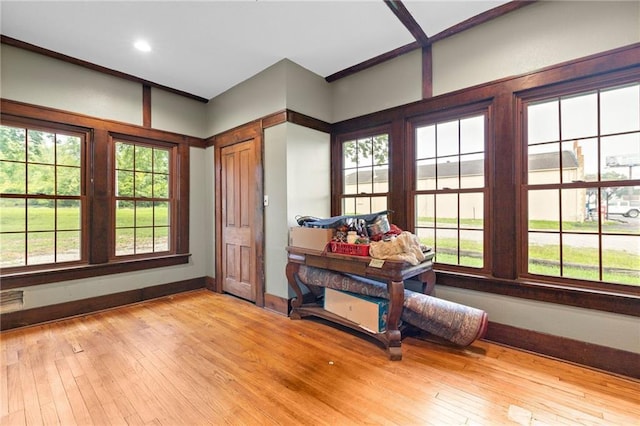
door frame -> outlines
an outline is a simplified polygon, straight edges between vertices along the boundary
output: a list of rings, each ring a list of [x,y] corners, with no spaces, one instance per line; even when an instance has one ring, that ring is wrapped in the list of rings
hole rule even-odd
[[[256,265],[256,297],[255,306],[264,307],[265,292],[264,271],[264,208],[263,204],[264,190],[264,176],[263,153],[264,148],[262,123],[257,121],[236,128],[215,136],[213,143],[214,147],[215,193],[215,236],[216,240],[215,247],[215,283],[214,290],[219,293],[223,293],[222,272],[222,191],[221,187],[222,175],[221,150],[224,147],[254,139],[255,145],[255,169],[254,173],[255,181],[254,197],[255,205],[253,229]]]

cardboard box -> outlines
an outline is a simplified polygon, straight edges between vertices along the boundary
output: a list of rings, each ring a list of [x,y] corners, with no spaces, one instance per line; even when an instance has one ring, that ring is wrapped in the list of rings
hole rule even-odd
[[[381,333],[386,331],[389,305],[389,300],[326,288],[324,299],[324,309],[349,320],[357,324],[366,330],[375,333]]]
[[[334,229],[301,227],[291,227],[289,235],[289,246],[291,246],[309,249],[323,251],[329,241],[331,241],[335,231]]]

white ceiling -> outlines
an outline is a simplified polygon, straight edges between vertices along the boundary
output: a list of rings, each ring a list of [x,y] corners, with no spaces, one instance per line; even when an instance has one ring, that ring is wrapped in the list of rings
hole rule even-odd
[[[332,1],[293,0],[289,1],[262,0],[204,1],[12,1],[1,0],[0,5],[0,30],[3,35],[59,53],[207,99],[212,98],[279,61],[286,58],[323,77],[330,75],[415,41],[411,34],[382,0]],[[456,1],[404,0],[403,4],[429,37],[483,12],[503,4],[508,1]],[[146,39],[152,46],[152,52],[142,53],[133,48],[133,44],[137,38]]]

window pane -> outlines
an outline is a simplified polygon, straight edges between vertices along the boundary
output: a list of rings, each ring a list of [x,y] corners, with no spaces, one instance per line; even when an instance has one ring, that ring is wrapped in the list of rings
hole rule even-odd
[[[574,189],[561,189],[562,227],[563,231],[574,232],[595,233],[599,232],[598,223],[597,188],[578,188]]]
[[[128,171],[116,170],[116,188],[115,190],[116,196],[125,197],[134,197],[134,173]]]
[[[558,190],[531,190],[528,194],[528,208],[529,230],[559,231],[559,195]]]
[[[615,180],[640,179],[640,133],[611,136],[601,138],[601,157],[603,161],[601,170],[602,180]]]
[[[483,230],[476,231],[466,230],[460,230],[460,241],[459,245],[460,251],[460,257],[459,264],[463,266],[468,266],[480,268],[483,267]]]
[[[435,230],[431,228],[416,228],[416,234],[419,239],[421,243],[430,248],[434,247],[435,243]]]
[[[348,142],[344,142],[342,146],[343,148],[343,167],[344,169],[356,167],[357,163],[356,161],[357,157],[356,146],[356,141],[350,141]]]
[[[169,227],[154,227],[154,252],[168,251],[170,248],[168,235]]]
[[[358,184],[358,173],[357,169],[348,169],[343,171],[343,194],[357,194],[358,187],[357,182]]]
[[[567,97],[561,99],[561,109],[562,139],[564,140],[597,136],[598,132],[598,97],[596,93],[590,93],[576,96]]]
[[[357,197],[356,200],[355,213],[358,214],[367,214],[372,212],[371,207],[371,198],[367,197]]]
[[[26,256],[25,258],[26,249],[25,245],[26,241],[25,238],[26,234],[22,233],[12,233],[10,234],[0,233],[0,246],[2,249],[0,252],[0,265],[3,267],[11,267],[26,266]]]
[[[81,195],[81,169],[76,167],[56,167],[57,175],[57,195]]]
[[[545,144],[529,146],[528,151],[528,183],[533,184],[560,183],[560,167],[559,144],[553,143],[551,144]]]
[[[152,172],[153,168],[153,148],[136,145],[134,146],[135,153],[135,171],[141,171]]]
[[[149,253],[153,252],[153,228],[136,228],[135,233],[136,238],[135,249],[135,253],[138,254]]]
[[[357,159],[356,159],[358,167],[369,166],[373,164],[373,147],[372,138],[366,138],[357,140]]]
[[[460,228],[468,228],[483,229],[484,227],[483,215],[484,197],[483,193],[464,193],[459,195],[460,205]]]
[[[11,194],[26,194],[26,185],[25,178],[26,164],[13,162],[0,161],[0,193]]]
[[[457,228],[458,224],[458,194],[436,194],[436,227]]]
[[[434,158],[436,155],[435,149],[436,145],[435,132],[435,125],[429,125],[431,126],[420,127],[416,129],[416,159]]]
[[[389,152],[388,135],[384,134],[385,135],[378,135],[373,137],[372,142],[372,147],[373,165],[383,165],[388,164],[389,160]]]
[[[445,123],[438,123],[436,127],[437,137],[437,156],[440,157],[452,155],[457,155],[459,152],[459,144],[458,121],[452,121]]]
[[[437,176],[437,189],[459,189],[459,157],[455,156],[456,157],[438,157],[437,162],[436,170]]]
[[[78,200],[57,200],[57,230],[81,230],[81,202]]]
[[[27,213],[27,230],[31,232],[36,231],[51,231],[55,230],[55,215],[54,200],[42,200],[33,199],[28,200]]]
[[[134,171],[134,145],[118,142],[115,145],[116,169]]]
[[[26,133],[25,129],[1,125],[0,128],[0,160],[9,160],[22,162],[26,162]]]
[[[527,107],[527,117],[528,143],[529,145],[545,142],[557,141],[560,139],[559,132],[559,116],[558,101],[555,100],[532,104]]]
[[[484,127],[485,119],[483,115],[471,118],[460,120],[460,150],[462,154],[480,152],[484,152],[485,129]]]
[[[28,160],[30,163],[55,164],[55,153],[54,134],[46,132],[32,130],[28,130]]]
[[[150,198],[153,196],[153,173],[135,172],[135,197],[139,197]]]
[[[602,236],[602,255],[603,281],[614,283],[636,285],[640,282],[640,236]]]
[[[169,226],[170,220],[169,203],[165,202],[154,202],[154,226]]]
[[[153,226],[153,202],[136,202],[135,219],[135,227],[148,226]]]
[[[564,142],[562,145],[563,159],[563,165],[564,169],[562,178],[563,182],[590,181],[598,181],[598,138],[584,139],[576,141]]]
[[[374,167],[373,172],[373,192],[375,193],[388,192],[389,188],[388,175],[388,166],[383,166],[381,167]]]
[[[55,232],[31,232],[27,234],[27,263],[30,265],[51,263],[55,262]]]
[[[115,210],[116,218],[116,228],[127,227],[134,227],[134,202],[130,201],[126,201],[118,200],[116,203],[116,212]]]
[[[169,162],[170,154],[168,150],[154,148],[153,153],[154,158],[153,165],[153,171],[156,173],[169,174]]]
[[[19,199],[0,199],[0,232],[24,232],[26,224],[26,217],[25,200]]]
[[[371,197],[371,207],[369,212],[367,213],[373,213],[383,211],[388,209],[387,204],[387,197]]]
[[[417,190],[431,190],[436,188],[435,163],[435,159],[431,159],[427,160],[421,160],[417,162],[416,171],[416,180],[417,178],[416,187]]]
[[[358,176],[358,184],[357,193],[361,194],[362,193],[373,193],[373,167],[364,167],[359,169]]]
[[[560,233],[548,233],[528,232],[528,272],[536,274],[555,276],[560,276]]]
[[[601,192],[601,204],[605,213],[606,225],[603,229],[603,232],[616,233],[638,233],[638,228],[640,225],[640,221],[636,219],[640,216],[640,186],[629,186],[627,187],[612,187],[604,188]]]
[[[57,240],[56,245],[57,250],[56,257],[58,262],[76,261],[81,259],[81,231],[64,231],[57,233]]]
[[[135,236],[134,229],[130,228],[125,228],[121,229],[116,229],[116,256],[126,255],[130,255],[134,254],[135,240]]]
[[[484,154],[472,154],[468,155],[460,155],[460,188],[481,188],[485,186],[484,171],[484,165],[485,163]]]
[[[427,195],[416,195],[415,201],[416,205],[416,227],[435,227],[435,206],[434,195],[429,194]]]
[[[55,195],[55,171],[56,167],[52,165],[46,165],[28,164],[28,177],[27,188],[29,194],[36,194]]]
[[[601,133],[604,134],[633,131],[640,131],[640,84],[603,91],[601,92],[600,103]]]
[[[169,198],[169,175],[163,174],[153,174],[153,194],[154,198]]]
[[[585,279],[595,281],[599,280],[599,243],[597,235],[571,234],[564,234],[562,237],[563,246],[562,250],[563,258],[563,276],[576,279]]]
[[[81,138],[74,136],[63,135],[57,134],[56,159],[56,163],[60,165],[81,167]]]
[[[343,215],[351,215],[355,214],[356,210],[356,199],[354,198],[344,198],[342,201],[342,211]]]
[[[457,265],[458,263],[458,229],[436,229],[435,234],[435,250],[438,263]]]

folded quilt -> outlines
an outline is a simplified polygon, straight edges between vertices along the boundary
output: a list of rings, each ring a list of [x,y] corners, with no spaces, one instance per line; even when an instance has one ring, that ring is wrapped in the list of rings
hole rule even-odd
[[[467,346],[477,339],[482,338],[486,331],[488,320],[487,314],[482,310],[409,290],[405,289],[403,310],[401,319],[409,324],[461,346]],[[388,299],[387,285],[382,282],[354,275],[343,274],[323,269],[301,265],[298,272],[298,277],[304,284],[335,289],[375,297]]]

